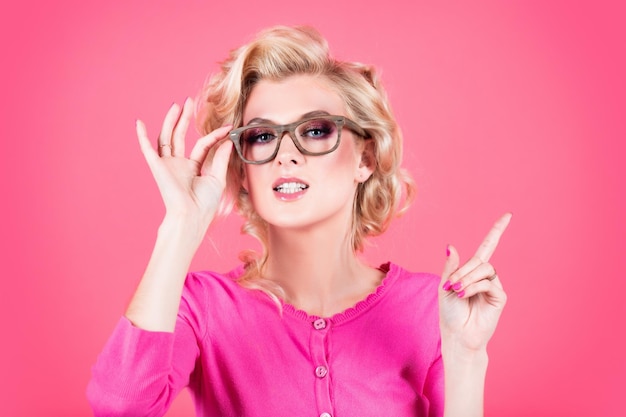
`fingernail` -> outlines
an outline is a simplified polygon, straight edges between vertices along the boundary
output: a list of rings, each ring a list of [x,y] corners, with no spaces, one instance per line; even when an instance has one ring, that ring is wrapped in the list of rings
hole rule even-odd
[[[465,294],[465,291],[464,290],[457,293],[458,298],[462,298]]]
[[[451,287],[451,284],[449,280],[447,280],[444,284],[442,288],[445,291],[449,291]]]
[[[450,253],[449,245],[447,245],[446,248],[446,256],[449,257],[451,252]]]
[[[456,282],[453,286],[452,284],[452,289],[455,291],[457,291],[461,289],[462,285],[463,284],[459,281],[460,282]]]

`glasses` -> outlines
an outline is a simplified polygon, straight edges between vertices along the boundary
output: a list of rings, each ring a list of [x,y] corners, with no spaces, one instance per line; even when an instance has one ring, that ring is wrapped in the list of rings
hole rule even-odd
[[[279,147],[285,132],[289,132],[290,136],[298,150],[305,155],[323,155],[335,151],[339,145],[342,131],[344,126],[361,137],[367,138],[366,132],[354,122],[343,116],[324,115],[307,118],[287,125],[257,124],[245,126],[232,130],[229,137],[233,141],[239,155],[244,162],[250,164],[261,164],[266,163],[274,159],[278,153]]]

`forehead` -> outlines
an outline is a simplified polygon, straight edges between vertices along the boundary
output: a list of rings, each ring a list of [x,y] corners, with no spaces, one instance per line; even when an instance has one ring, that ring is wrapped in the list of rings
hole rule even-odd
[[[308,75],[296,75],[278,81],[270,80],[261,80],[253,88],[244,107],[243,121],[246,125],[252,118],[262,118],[278,124],[286,124],[298,120],[302,115],[314,111],[325,111],[333,115],[345,115],[345,105],[339,95],[333,90],[329,81],[322,77],[315,77]]]

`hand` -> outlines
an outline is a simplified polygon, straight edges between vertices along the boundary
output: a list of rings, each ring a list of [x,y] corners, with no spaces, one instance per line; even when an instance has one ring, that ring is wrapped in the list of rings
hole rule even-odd
[[[231,141],[224,141],[213,154],[210,149],[219,141],[225,138],[231,126],[224,126],[199,139],[191,151],[189,158],[185,158],[185,137],[192,117],[193,101],[188,98],[183,105],[182,112],[179,105],[173,104],[165,117],[158,140],[158,150],[154,149],[148,137],[144,123],[138,120],[136,126],[137,134],[142,152],[155,179],[166,208],[166,216],[181,216],[184,220],[197,222],[202,234],[206,231],[218,208],[226,183],[226,174],[232,146]]]
[[[465,264],[459,267],[459,255],[454,247],[448,246],[448,258],[443,271],[439,294],[440,316],[440,323],[442,338],[452,339],[455,345],[470,351],[486,349],[487,343],[493,334],[502,311],[506,302],[506,296],[499,278],[489,260],[496,248],[499,240],[511,220],[512,215],[508,212],[496,222],[485,238],[473,257],[468,260]]]

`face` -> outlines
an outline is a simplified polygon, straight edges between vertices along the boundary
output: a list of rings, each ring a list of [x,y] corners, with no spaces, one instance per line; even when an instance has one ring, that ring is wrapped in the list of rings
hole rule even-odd
[[[287,132],[283,135],[275,160],[259,165],[244,164],[245,176],[244,185],[257,212],[271,227],[302,228],[325,224],[335,227],[350,228],[353,201],[357,186],[371,175],[371,169],[366,162],[374,159],[366,156],[365,141],[344,127],[341,133],[341,140],[337,149],[329,154],[314,156],[302,155]],[[261,80],[253,89],[245,106],[243,117],[244,126],[256,123],[286,124],[293,123],[313,113],[346,116],[345,107],[338,94],[333,91],[327,81],[321,78],[301,75],[278,81]]]

